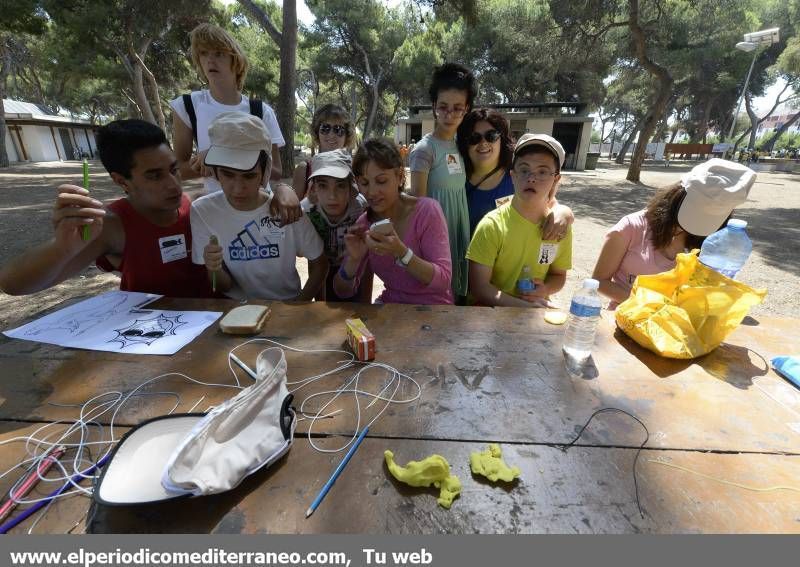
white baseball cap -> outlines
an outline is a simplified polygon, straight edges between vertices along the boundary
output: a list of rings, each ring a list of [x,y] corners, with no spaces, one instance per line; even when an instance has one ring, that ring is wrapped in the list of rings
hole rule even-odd
[[[559,169],[564,166],[565,158],[565,151],[562,145],[554,137],[544,134],[526,133],[520,137],[515,146],[514,151],[514,157],[516,157],[521,149],[527,146],[536,145],[543,146],[553,153],[554,157],[556,157],[559,165]]]
[[[261,151],[265,151],[270,157],[272,143],[265,125],[261,119],[253,115],[238,111],[220,113],[209,125],[208,132],[211,145],[205,157],[204,164],[210,166],[221,166],[243,171],[249,171],[256,165]]]
[[[706,236],[716,231],[730,215],[735,208],[745,202],[749,192],[755,181],[756,175],[754,171],[741,164],[717,158],[714,158],[695,167],[683,177],[681,183],[687,193],[679,209],[677,219],[680,226],[688,233],[699,236]]]
[[[344,179],[352,175],[351,164],[351,158],[348,152],[342,149],[338,149],[317,154],[312,160],[311,165],[312,172],[308,179],[320,176],[327,176],[339,179]]]

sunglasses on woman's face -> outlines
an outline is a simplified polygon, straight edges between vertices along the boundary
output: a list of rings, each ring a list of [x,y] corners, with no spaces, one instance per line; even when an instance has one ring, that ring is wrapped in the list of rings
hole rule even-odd
[[[478,144],[485,139],[487,143],[493,143],[501,138],[500,132],[495,129],[492,129],[482,134],[476,131],[471,134],[468,139],[468,144],[472,146]]]
[[[347,131],[345,126],[339,125],[332,125],[328,123],[322,123],[319,128],[319,133],[323,135],[328,135],[332,131],[338,137],[344,137]]]

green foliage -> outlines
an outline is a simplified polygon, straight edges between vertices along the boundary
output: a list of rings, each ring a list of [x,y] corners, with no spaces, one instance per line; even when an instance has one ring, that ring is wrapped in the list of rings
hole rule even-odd
[[[317,19],[301,44],[306,53],[306,58],[318,81],[327,86],[318,103],[333,95],[338,103],[350,109],[352,96],[355,90],[357,102],[356,115],[358,124],[367,132],[374,129],[377,133],[384,133],[395,118],[399,105],[398,97],[409,98],[420,92],[426,76],[430,73],[432,63],[442,60],[441,49],[431,39],[446,33],[442,28],[435,28],[425,39],[426,26],[413,17],[410,7],[389,8],[378,0],[310,0],[306,3]]]
[[[782,150],[780,149],[792,150],[800,148],[800,132],[794,131],[796,132],[784,132],[777,140],[773,146],[773,150]],[[772,132],[768,132],[767,134],[758,139],[756,145],[757,149],[762,149],[764,145],[771,137]]]
[[[779,57],[776,65],[778,70],[785,75],[795,80],[800,77],[800,37],[795,36],[790,38],[787,42],[786,47]]]
[[[591,45],[571,39],[566,28],[560,24],[551,12],[551,4],[544,0],[530,0],[524,3],[505,0],[487,0],[479,4],[476,24],[472,27],[462,27],[458,52],[461,60],[474,69],[479,78],[481,89],[480,100],[487,102],[511,102],[580,101],[595,105],[601,101],[604,91],[602,80],[608,73],[608,69],[613,59],[609,43],[601,42]],[[568,3],[553,3],[552,10],[569,10]]]
[[[47,21],[46,15],[41,9],[40,2],[36,0],[0,0],[0,12],[3,16],[0,20],[0,31],[4,31],[15,33],[37,35],[43,33],[45,29]]]
[[[228,5],[217,24],[228,30],[239,43],[246,55],[250,66],[243,90],[250,96],[256,97],[266,101],[276,101],[278,94],[278,85],[280,74],[280,50],[273,40],[263,30],[258,22],[252,22],[238,3]],[[275,1],[258,2],[273,22],[282,22],[281,9]]]

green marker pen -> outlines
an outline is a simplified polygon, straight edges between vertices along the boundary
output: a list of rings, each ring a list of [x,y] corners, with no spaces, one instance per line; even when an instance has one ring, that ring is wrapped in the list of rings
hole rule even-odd
[[[216,290],[216,271],[215,271],[211,273],[212,281],[212,290],[215,294]],[[212,245],[218,245],[218,239],[216,235],[211,235],[210,238],[209,243]]]
[[[89,186],[89,167],[88,162],[86,158],[84,158],[83,163],[83,186],[88,192]],[[82,238],[84,241],[88,241],[90,237],[89,226],[85,224],[82,228]]]

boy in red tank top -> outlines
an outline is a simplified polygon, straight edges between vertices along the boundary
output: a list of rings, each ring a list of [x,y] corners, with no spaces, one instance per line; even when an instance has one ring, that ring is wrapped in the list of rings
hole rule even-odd
[[[105,207],[84,189],[74,185],[60,185],[53,213],[54,238],[13,260],[0,271],[0,290],[13,295],[34,293],[57,284],[76,274],[95,261],[101,269],[118,270],[121,274],[120,290],[145,292],[177,297],[206,297],[212,294],[204,268],[193,264],[191,257],[190,200],[182,191],[177,160],[160,128],[143,120],[132,119],[115,121],[99,129],[97,138],[98,154],[112,179],[127,195]],[[292,222],[301,216],[299,202],[290,186],[276,186],[276,205],[284,222]],[[89,239],[82,240],[83,226],[88,226]]]

